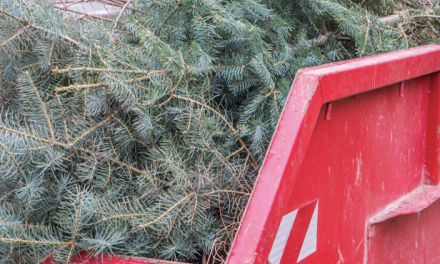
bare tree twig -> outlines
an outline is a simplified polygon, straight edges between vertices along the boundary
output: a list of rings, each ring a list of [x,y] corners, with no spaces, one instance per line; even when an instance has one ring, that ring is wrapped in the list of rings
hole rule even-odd
[[[118,15],[115,21],[114,25],[113,30],[116,29],[117,24],[125,10],[128,6],[132,0],[128,0],[124,6],[123,6]]]

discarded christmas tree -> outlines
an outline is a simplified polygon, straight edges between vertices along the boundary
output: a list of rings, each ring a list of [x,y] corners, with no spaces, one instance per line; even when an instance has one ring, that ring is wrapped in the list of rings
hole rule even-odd
[[[210,262],[223,261],[243,213],[257,174],[296,72],[300,68],[356,57],[386,52],[432,41],[438,33],[435,28],[408,34],[400,21],[382,22],[378,16],[387,6],[378,2],[370,5],[384,7],[368,11],[358,4],[335,0],[273,1],[192,1],[140,0],[135,3],[136,10],[126,17],[116,17],[110,22],[83,18],[65,20],[61,12],[46,2],[7,0],[0,2],[0,65],[1,69],[0,112],[0,257],[4,263],[39,263],[51,258],[60,263],[67,263],[80,252],[132,255],[196,262],[204,253]],[[435,3],[432,12],[439,12]]]

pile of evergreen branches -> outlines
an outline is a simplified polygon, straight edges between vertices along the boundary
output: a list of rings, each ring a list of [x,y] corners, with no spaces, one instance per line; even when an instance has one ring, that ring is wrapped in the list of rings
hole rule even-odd
[[[68,263],[79,252],[118,254],[196,262],[205,257],[209,263],[223,262],[243,212],[296,71],[301,68],[362,56],[391,51],[431,42],[438,38],[438,1],[404,11],[395,19],[382,19],[402,3],[373,1],[369,3],[331,0],[133,0],[136,9],[127,16],[109,21],[92,20],[86,16],[65,20],[61,11],[45,1],[27,0],[1,0],[0,6],[0,258],[2,263],[41,263],[50,258],[57,263]]]

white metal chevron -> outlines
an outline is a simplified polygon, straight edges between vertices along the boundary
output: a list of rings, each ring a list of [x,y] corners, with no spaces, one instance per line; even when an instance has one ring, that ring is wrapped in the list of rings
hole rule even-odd
[[[278,230],[269,256],[269,260],[271,264],[279,264],[281,260],[287,242],[293,225],[295,219],[298,211],[298,209],[288,214],[283,217]]]
[[[302,245],[300,253],[298,258],[297,263],[313,253],[316,252],[317,246],[317,234],[318,212],[318,201],[315,206],[314,212],[311,219],[304,241]]]

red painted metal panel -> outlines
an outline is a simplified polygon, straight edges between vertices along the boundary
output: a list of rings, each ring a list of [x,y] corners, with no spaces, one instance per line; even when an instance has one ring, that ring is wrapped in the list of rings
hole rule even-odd
[[[437,185],[439,182],[439,168],[440,132],[440,72],[430,75],[430,95],[428,121],[427,143],[426,154],[426,167],[427,169],[425,177],[433,184]]]
[[[398,228],[390,229],[389,220],[372,227],[368,220],[392,202],[409,193],[422,184],[438,184],[439,127],[440,46],[432,45],[408,50],[301,70],[296,77],[289,98],[270,147],[241,226],[230,253],[227,263],[273,263],[412,263],[411,254],[405,251],[415,246],[413,238],[429,232],[433,234],[432,238],[424,237],[423,246],[432,241],[440,236],[440,227],[414,222],[412,216],[400,216]],[[317,200],[317,223],[299,216],[300,209]],[[425,246],[417,251],[425,256],[431,254],[440,255],[440,247]],[[426,223],[433,223],[432,217],[440,218],[440,210],[430,210],[438,207],[434,202],[426,216]],[[402,261],[380,261],[382,252],[399,255]],[[306,231],[312,235],[304,237],[304,228],[299,232],[294,226],[301,221],[310,221]],[[422,261],[417,263],[439,263],[425,258],[414,258]],[[405,230],[405,234],[393,237],[393,230]]]
[[[411,191],[420,184],[423,170],[424,156],[424,147],[422,143],[425,138],[429,81],[427,77],[405,83],[405,98],[399,97],[399,84],[389,86],[379,90],[361,94],[332,103],[332,114],[330,122],[324,119],[325,107],[322,108],[291,196],[285,210],[286,214],[313,200],[319,199],[319,211],[317,246],[319,250],[300,263],[336,263],[343,260],[347,263],[357,263],[363,260],[364,247],[354,250],[364,240],[366,221],[374,214],[388,204]],[[286,246],[285,255],[291,254]]]

